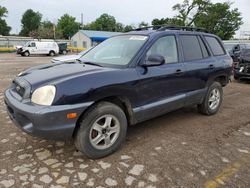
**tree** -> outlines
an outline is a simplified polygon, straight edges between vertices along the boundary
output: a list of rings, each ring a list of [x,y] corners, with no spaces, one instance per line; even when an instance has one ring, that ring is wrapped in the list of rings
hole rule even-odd
[[[159,19],[155,18],[157,19],[152,20],[151,24],[154,26],[161,25],[170,25],[183,26],[183,23],[180,19],[176,18],[163,18]]]
[[[59,31],[57,32],[61,32],[63,37],[66,38],[72,37],[78,30],[80,26],[80,23],[76,22],[76,18],[71,16],[67,14],[64,14],[58,21],[57,28]]]
[[[138,26],[139,28],[148,27],[149,25],[149,24],[143,21],[139,23]]]
[[[22,28],[20,34],[22,36],[30,36],[28,35],[32,32],[37,32],[38,29],[41,23],[42,16],[43,15],[38,12],[34,12],[32,9],[28,9],[23,15],[21,20],[22,26]]]
[[[51,21],[47,20],[46,20],[42,22],[38,30],[38,34],[39,38],[54,39],[54,31],[55,27],[53,23]]]
[[[173,10],[176,11],[178,11],[178,14],[174,17],[181,21],[181,25],[186,26],[190,26],[194,25],[194,23],[197,17],[205,11],[206,7],[210,4],[210,0],[184,0],[182,4],[179,4],[179,3],[173,6]]]
[[[0,5],[0,35],[9,35],[9,33],[11,29],[12,28],[8,26],[6,22],[6,21],[2,18],[7,17],[8,12],[6,8],[5,7],[1,7]]]
[[[206,29],[210,32],[215,34],[222,38],[224,40],[228,40],[232,38],[235,33],[240,27],[243,24],[241,14],[238,10],[237,8],[231,10],[230,8],[232,4],[233,3],[227,2],[223,2],[225,3],[221,3],[211,4],[206,7],[206,11],[198,16],[194,24],[198,27],[202,27]]]
[[[127,25],[123,28],[123,32],[128,32],[134,30],[136,28],[132,25]]]
[[[122,24],[116,22],[116,20],[114,16],[109,15],[105,13],[106,14],[103,14],[98,18],[96,20],[85,26],[86,29],[94,30],[105,31],[119,31],[123,30],[123,28]]]

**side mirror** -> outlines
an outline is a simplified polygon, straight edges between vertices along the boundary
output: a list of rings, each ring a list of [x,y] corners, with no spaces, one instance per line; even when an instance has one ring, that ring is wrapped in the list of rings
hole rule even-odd
[[[159,66],[165,63],[165,58],[161,55],[155,54],[151,54],[146,60],[146,62],[142,65],[147,67],[154,66]]]

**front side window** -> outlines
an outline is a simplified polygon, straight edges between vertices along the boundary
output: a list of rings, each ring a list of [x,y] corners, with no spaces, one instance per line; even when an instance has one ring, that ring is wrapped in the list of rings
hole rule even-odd
[[[165,63],[174,63],[178,62],[178,57],[176,41],[174,36],[167,36],[159,39],[155,42],[149,50],[146,55],[148,57],[151,55],[160,55],[164,57],[165,59]]]
[[[93,62],[102,66],[117,67],[123,66],[127,66],[135,55],[147,40],[148,38],[147,36],[135,35],[124,35],[122,36],[117,36],[106,40],[95,47],[87,53],[86,54],[82,56],[80,60],[83,62]]]
[[[182,45],[184,56],[185,61],[190,61],[202,59],[203,57],[202,51],[197,36],[191,35],[181,35],[180,37]]]
[[[212,51],[215,56],[223,55],[225,54],[224,50],[222,46],[219,42],[218,39],[214,38],[216,37],[205,36],[205,38],[211,48]]]

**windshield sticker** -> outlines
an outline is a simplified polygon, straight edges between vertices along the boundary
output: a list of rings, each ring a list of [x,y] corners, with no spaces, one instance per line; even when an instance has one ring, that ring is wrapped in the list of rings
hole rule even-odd
[[[147,39],[147,37],[145,36],[132,36],[128,39],[131,40],[143,40],[143,41]]]

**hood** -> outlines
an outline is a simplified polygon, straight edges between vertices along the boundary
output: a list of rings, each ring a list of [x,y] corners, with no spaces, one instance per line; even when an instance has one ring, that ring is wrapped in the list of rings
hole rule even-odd
[[[78,76],[83,75],[85,75],[101,71],[105,71],[107,69],[106,68],[89,65],[86,65],[78,63],[56,63],[54,64],[49,64],[37,66],[29,69],[19,74],[19,76],[23,78],[28,81],[31,85],[32,89],[35,88],[39,87],[42,85],[48,84],[52,84],[63,79],[67,79]]]
[[[52,59],[52,62],[64,62],[75,61],[77,59],[81,57],[81,55],[76,54],[74,55],[70,55],[57,57]]]

